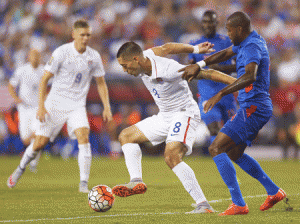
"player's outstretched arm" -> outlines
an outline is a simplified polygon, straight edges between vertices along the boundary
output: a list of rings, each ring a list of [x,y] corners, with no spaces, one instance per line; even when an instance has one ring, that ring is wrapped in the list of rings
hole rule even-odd
[[[200,54],[211,53],[215,51],[213,48],[214,44],[212,44],[209,42],[205,42],[195,46],[188,44],[178,43],[170,42],[158,47],[155,47],[151,48],[155,55],[159,56],[164,57],[170,54],[174,54],[191,53],[196,53]]]
[[[55,75],[49,72],[50,71],[45,71],[40,81],[39,86],[39,102],[37,114],[37,119],[44,123],[45,119],[45,115],[47,114],[44,103],[46,99],[47,93],[47,91],[48,81]]]
[[[195,78],[196,79],[208,79],[216,82],[220,82],[228,85],[231,84],[237,80],[237,79],[222,72],[216,70],[210,69],[203,69],[205,70],[200,70],[200,71],[196,77],[192,76],[188,76],[182,77],[186,80],[189,81],[189,82]]]
[[[109,122],[112,121],[112,114],[110,105],[108,89],[104,77],[96,77],[97,89],[102,102],[104,108],[103,113],[103,119],[105,122]]]
[[[214,64],[218,64],[219,63],[227,60],[236,54],[232,51],[232,46],[228,48],[227,48],[212,55],[201,61],[194,64],[189,65],[184,68],[179,70],[180,72],[183,71],[183,77],[188,76],[194,76],[194,78],[197,76],[201,68]]]
[[[204,106],[204,112],[206,113],[212,109],[216,103],[218,103],[221,99],[224,96],[242,89],[252,84],[256,79],[256,77],[258,66],[255,62],[251,62],[245,66],[245,74],[243,75],[231,84],[221,90],[214,96],[208,100]]]

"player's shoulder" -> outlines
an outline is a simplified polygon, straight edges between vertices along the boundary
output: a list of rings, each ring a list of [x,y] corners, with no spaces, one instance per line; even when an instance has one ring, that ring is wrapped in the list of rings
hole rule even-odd
[[[67,43],[65,44],[64,44],[55,49],[52,55],[55,56],[62,56],[66,54],[67,53],[69,53],[72,48],[72,43]]]
[[[85,49],[89,52],[88,53],[90,56],[91,57],[94,59],[99,58],[101,58],[101,56],[99,52],[91,47],[87,46],[87,49]]]
[[[147,57],[151,57],[155,56],[155,54],[151,48],[148,49],[143,51],[143,55]]]

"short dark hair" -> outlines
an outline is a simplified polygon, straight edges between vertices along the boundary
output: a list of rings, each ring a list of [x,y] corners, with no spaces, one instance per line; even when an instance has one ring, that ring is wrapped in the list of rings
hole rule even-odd
[[[90,27],[87,21],[83,19],[80,19],[76,21],[75,22],[73,25],[73,29],[82,28],[89,28]]]
[[[230,25],[234,27],[240,26],[245,30],[250,30],[251,28],[251,23],[250,18],[246,13],[239,11],[236,12],[230,15],[227,19],[228,22],[230,22]]]
[[[117,58],[123,57],[134,56],[142,54],[143,51],[139,45],[134,42],[125,42],[120,48],[117,53]]]

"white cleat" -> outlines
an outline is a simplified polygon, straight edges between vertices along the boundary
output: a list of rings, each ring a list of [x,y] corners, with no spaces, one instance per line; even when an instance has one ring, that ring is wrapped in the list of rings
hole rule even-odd
[[[79,192],[84,193],[89,193],[90,190],[88,188],[88,183],[85,181],[81,181],[79,184]]]
[[[200,214],[211,213],[215,213],[215,211],[210,205],[208,206],[203,205],[203,206],[200,205],[190,212],[186,212],[185,214]]]
[[[9,188],[13,188],[17,183],[22,175],[24,173],[25,169],[22,169],[18,166],[16,170],[11,174],[7,181],[7,185]]]

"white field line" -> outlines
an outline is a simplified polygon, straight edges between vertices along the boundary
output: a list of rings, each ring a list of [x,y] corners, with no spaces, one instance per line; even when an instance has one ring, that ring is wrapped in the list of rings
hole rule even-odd
[[[123,214],[108,215],[88,216],[78,217],[58,218],[43,218],[39,219],[19,220],[0,220],[0,223],[8,223],[25,222],[29,222],[48,221],[52,221],[67,220],[86,219],[101,218],[120,217],[138,216],[142,216],[161,215],[168,215],[183,214],[185,213],[175,212],[167,212],[163,213],[143,213]],[[226,201],[230,201],[233,199],[229,198],[228,199],[224,199],[212,200],[208,202],[210,203],[221,203]],[[265,197],[268,195],[264,194],[262,195],[248,196],[242,197],[245,198],[256,198]],[[295,196],[300,194],[298,193],[299,194],[289,195],[290,196]],[[300,208],[293,208],[297,210],[300,209]],[[281,209],[274,209],[277,210],[283,210]]]

